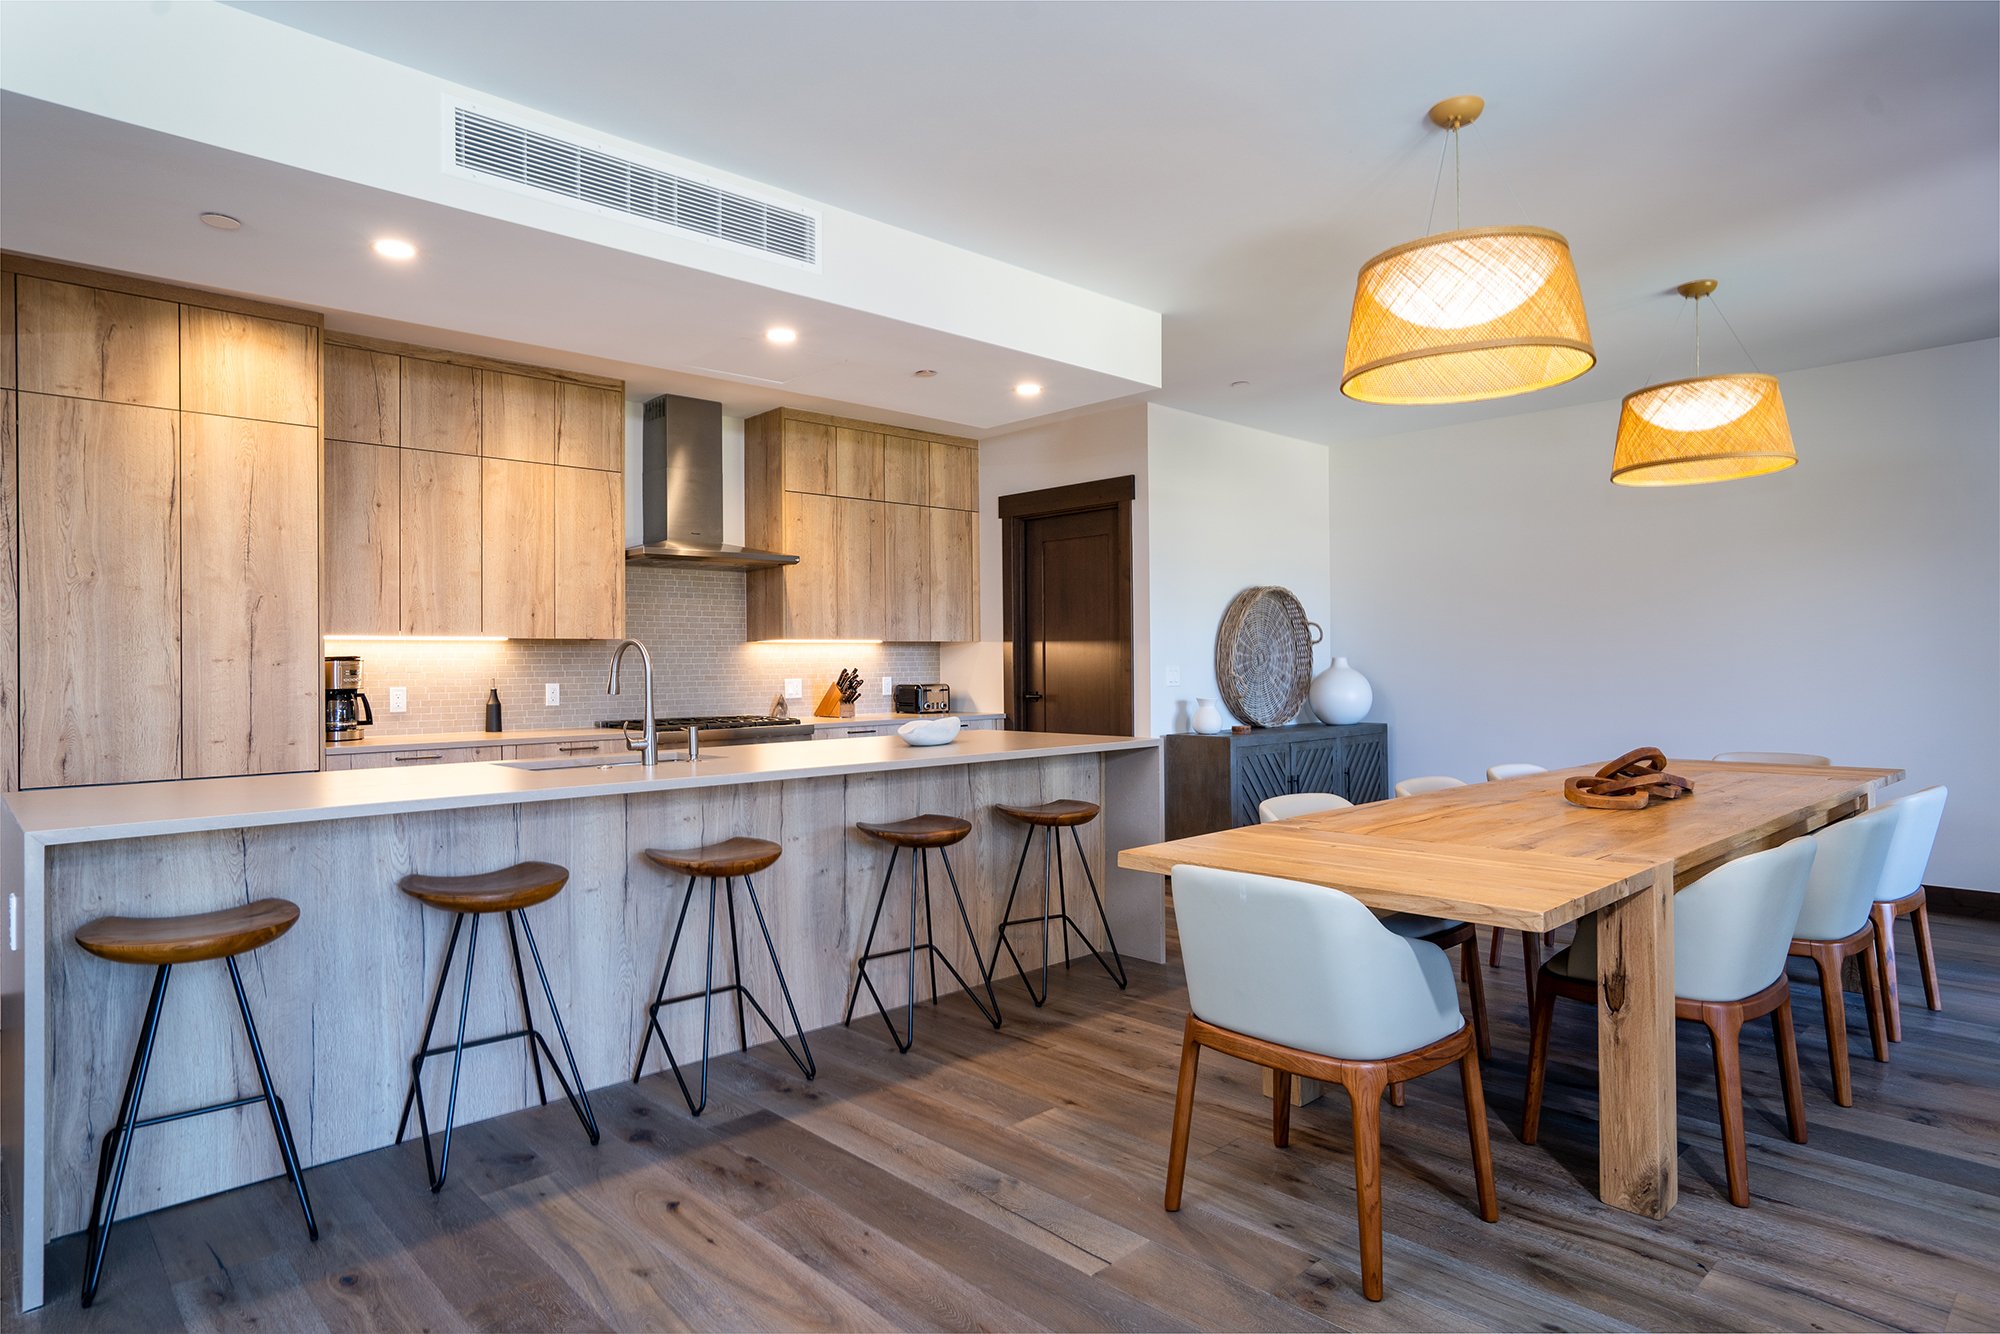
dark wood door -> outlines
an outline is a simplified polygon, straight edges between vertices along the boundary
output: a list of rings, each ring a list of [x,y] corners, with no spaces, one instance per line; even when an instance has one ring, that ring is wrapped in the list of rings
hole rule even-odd
[[[1020,669],[1015,672],[1018,714],[1027,730],[1129,736],[1132,727],[1129,664],[1127,588],[1121,575],[1123,534],[1118,509],[1110,507],[1025,519],[1022,524]]]

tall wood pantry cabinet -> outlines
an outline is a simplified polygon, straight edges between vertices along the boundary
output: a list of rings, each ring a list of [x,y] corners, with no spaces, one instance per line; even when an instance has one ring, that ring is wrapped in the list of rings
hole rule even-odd
[[[19,656],[0,669],[2,783],[27,788],[318,769],[322,721],[318,629],[321,319],[315,314],[12,256],[0,256],[0,409],[0,620],[18,634]]]

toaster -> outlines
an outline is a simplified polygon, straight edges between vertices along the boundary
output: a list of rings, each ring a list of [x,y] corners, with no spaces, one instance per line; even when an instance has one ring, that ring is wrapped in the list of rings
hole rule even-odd
[[[895,689],[895,708],[898,713],[914,714],[947,713],[951,712],[951,694],[949,685],[940,683],[921,683],[917,684],[898,684]]]

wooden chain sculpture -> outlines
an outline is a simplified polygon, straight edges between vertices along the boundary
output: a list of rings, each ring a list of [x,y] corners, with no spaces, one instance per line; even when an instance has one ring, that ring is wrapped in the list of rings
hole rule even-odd
[[[1593,777],[1575,776],[1565,779],[1562,795],[1572,804],[1593,809],[1626,810],[1644,809],[1654,800],[1671,800],[1693,792],[1692,785],[1684,778],[1665,772],[1665,755],[1657,748],[1643,747],[1629,752],[1599,769]]]

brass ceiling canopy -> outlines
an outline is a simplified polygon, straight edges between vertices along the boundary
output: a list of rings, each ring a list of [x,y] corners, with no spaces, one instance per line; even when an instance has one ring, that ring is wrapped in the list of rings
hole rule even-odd
[[[1485,104],[1483,98],[1476,95],[1461,95],[1445,99],[1435,104],[1428,113],[1430,121],[1440,128],[1447,130],[1457,130],[1474,123],[1483,112]]]

